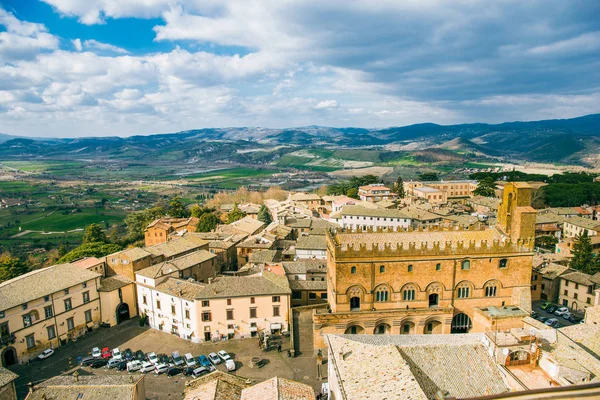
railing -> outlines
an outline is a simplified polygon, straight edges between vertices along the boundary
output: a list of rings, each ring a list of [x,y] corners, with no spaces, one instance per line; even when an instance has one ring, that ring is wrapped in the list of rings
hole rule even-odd
[[[0,338],[0,347],[4,347],[10,345],[10,344],[14,344],[16,340],[16,336],[13,334],[6,336]]]

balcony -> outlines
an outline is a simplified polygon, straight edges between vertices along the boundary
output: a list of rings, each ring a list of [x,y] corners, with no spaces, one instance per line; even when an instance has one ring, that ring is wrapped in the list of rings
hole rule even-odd
[[[16,339],[15,335],[13,334],[11,334],[0,338],[0,348],[8,346],[15,343]]]

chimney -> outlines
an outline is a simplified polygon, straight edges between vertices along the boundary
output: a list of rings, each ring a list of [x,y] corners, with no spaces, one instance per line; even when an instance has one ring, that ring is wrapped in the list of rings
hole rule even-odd
[[[76,382],[80,381],[79,380],[79,373],[76,371],[75,371],[72,376],[74,377]]]
[[[27,384],[29,389],[29,393],[33,393],[35,389],[33,384],[34,383],[30,382]]]

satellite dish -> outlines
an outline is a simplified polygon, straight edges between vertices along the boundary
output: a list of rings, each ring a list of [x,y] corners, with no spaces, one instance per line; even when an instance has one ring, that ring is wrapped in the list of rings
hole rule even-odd
[[[508,348],[505,348],[502,350],[503,354],[507,356],[510,352]]]

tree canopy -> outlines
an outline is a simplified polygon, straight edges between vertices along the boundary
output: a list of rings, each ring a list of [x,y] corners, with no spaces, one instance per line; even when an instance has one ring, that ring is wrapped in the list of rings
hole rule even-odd
[[[401,176],[400,175],[397,179],[397,180],[394,187],[394,191],[397,195],[398,193],[398,198],[404,198],[406,194],[405,193],[404,187],[403,184],[403,180]]]
[[[212,213],[216,212],[216,209],[212,207],[204,207],[197,205],[196,205],[191,208],[190,213],[192,217],[200,218],[203,215],[208,213]]]
[[[227,218],[227,222],[230,223],[237,221],[245,217],[246,215],[247,214],[240,210],[237,204],[235,204],[233,210],[228,213]]]
[[[477,187],[473,192],[474,195],[488,197],[495,197],[496,186],[495,181],[491,177],[487,177],[481,180],[480,180]]]
[[[419,180],[424,181],[438,181],[440,180],[438,174],[435,172],[427,172],[419,175]]]
[[[372,184],[380,182],[380,178],[374,175],[370,174],[359,177],[353,177],[349,180],[341,182],[336,184],[330,185],[327,189],[327,195],[345,195],[351,197],[357,197],[358,189],[361,186]]]
[[[593,275],[597,272],[600,272],[600,257],[596,256],[592,251],[593,250],[591,240],[585,231],[584,233],[575,238],[572,251],[573,257],[570,265],[571,267],[587,274]]]
[[[268,225],[272,222],[272,218],[270,213],[268,209],[265,205],[262,205],[259,210],[257,217],[258,220],[262,222],[266,225]]]
[[[171,217],[178,218],[186,218],[190,216],[190,214],[181,200],[179,196],[174,196],[171,200],[169,204],[168,213]]]
[[[12,256],[9,252],[5,252],[0,255],[0,282],[6,281],[12,279],[25,273],[29,272],[29,269],[25,263],[17,257]]]
[[[107,242],[107,238],[100,225],[96,224],[91,224],[86,228],[83,236],[82,243],[101,242]]]
[[[144,235],[144,231],[148,224],[154,220],[158,218],[162,217],[166,215],[166,211],[162,206],[157,206],[152,208],[140,211],[133,212],[127,215],[125,222],[127,226],[127,232],[130,239],[134,240],[142,238]]]
[[[218,217],[213,213],[203,213],[199,218],[199,222],[197,223],[196,230],[198,232],[210,232],[214,230],[217,226],[219,222]]]
[[[61,263],[65,263],[69,262],[86,257],[102,257],[122,250],[122,246],[115,244],[100,242],[88,242],[74,249],[62,257],[58,261]]]

